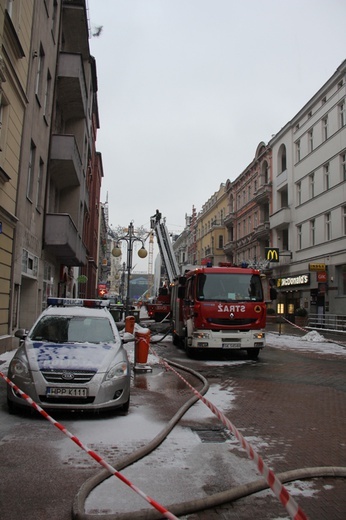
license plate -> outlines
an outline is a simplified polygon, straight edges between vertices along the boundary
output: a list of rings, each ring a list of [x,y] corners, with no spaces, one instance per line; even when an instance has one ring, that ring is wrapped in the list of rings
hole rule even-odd
[[[222,348],[227,349],[239,349],[240,347],[240,343],[222,343]]]
[[[75,398],[73,397],[87,398],[88,396],[88,392],[87,388],[82,388],[62,387],[48,387],[46,391],[46,396],[49,397],[58,398],[62,397],[67,398]]]

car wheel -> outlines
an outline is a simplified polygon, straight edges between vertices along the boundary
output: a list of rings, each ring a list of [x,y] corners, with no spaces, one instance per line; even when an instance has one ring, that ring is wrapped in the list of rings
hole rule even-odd
[[[130,397],[129,397],[127,402],[122,405],[121,410],[125,413],[127,413],[129,411],[130,403]]]
[[[7,402],[8,410],[9,414],[14,415],[16,414],[18,410],[16,405],[9,399],[7,397]]]

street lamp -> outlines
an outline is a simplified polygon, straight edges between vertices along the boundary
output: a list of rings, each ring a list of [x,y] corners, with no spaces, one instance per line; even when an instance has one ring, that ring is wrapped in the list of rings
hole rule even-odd
[[[139,241],[142,245],[141,249],[138,252],[138,256],[143,259],[147,256],[147,250],[145,249],[143,240],[139,237],[134,234],[134,229],[133,222],[130,222],[127,234],[123,236],[117,238],[116,244],[111,253],[115,257],[120,257],[122,253],[119,244],[121,241],[125,241],[127,244],[127,289],[125,311],[125,316],[129,316],[130,304],[130,279],[132,268],[132,262],[133,246],[134,242]]]

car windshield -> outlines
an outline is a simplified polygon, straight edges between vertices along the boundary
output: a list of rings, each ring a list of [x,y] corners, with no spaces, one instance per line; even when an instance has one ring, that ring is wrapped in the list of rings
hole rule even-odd
[[[106,343],[115,342],[115,337],[109,319],[104,317],[99,318],[95,317],[69,316],[44,316],[36,325],[30,336],[31,340],[54,342],[59,343],[72,342],[83,343],[87,342],[92,343]]]
[[[204,274],[199,276],[197,288],[197,297],[199,300],[220,301],[263,301],[263,295],[260,277],[258,275],[244,274],[214,273],[212,274]]]

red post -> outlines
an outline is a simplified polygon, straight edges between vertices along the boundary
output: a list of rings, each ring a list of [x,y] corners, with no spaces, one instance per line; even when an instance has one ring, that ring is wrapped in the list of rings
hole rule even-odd
[[[135,319],[135,317],[133,316],[127,316],[125,319],[125,332],[128,332],[132,334],[134,333]]]

